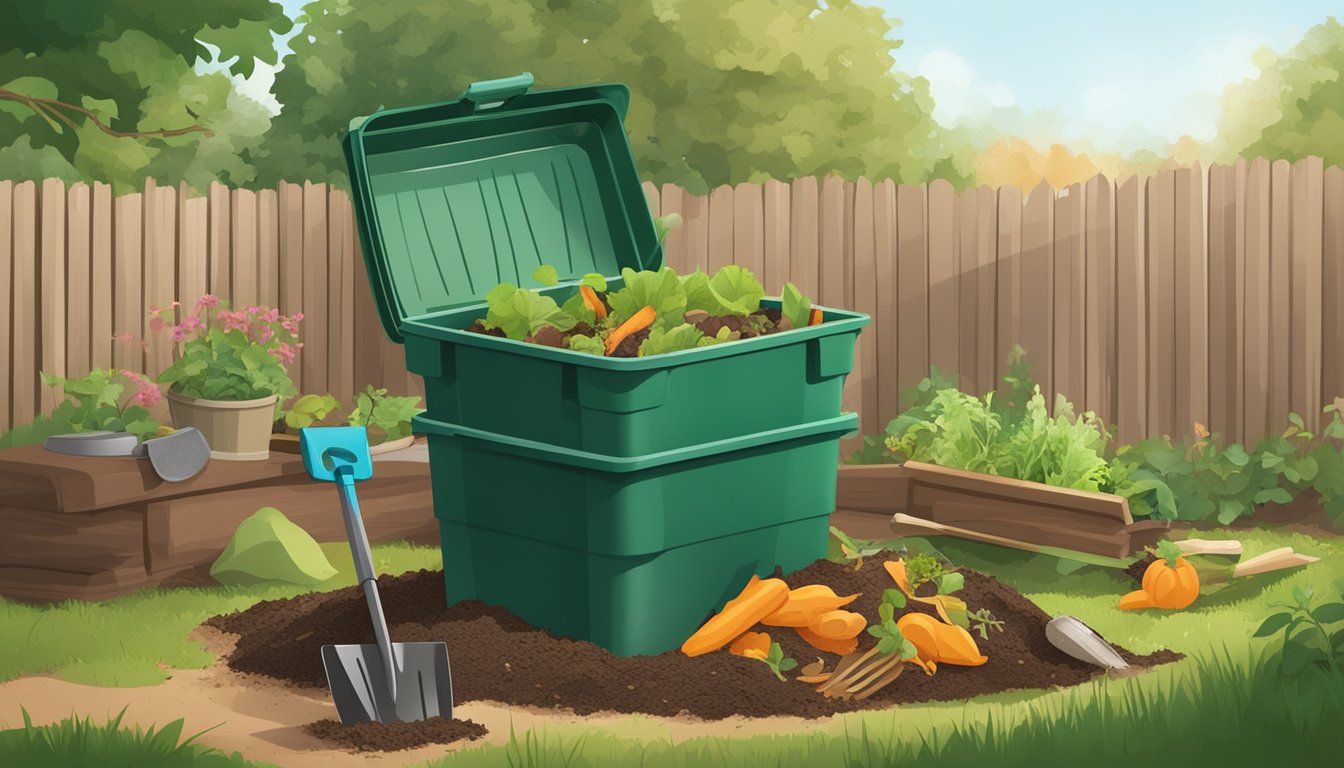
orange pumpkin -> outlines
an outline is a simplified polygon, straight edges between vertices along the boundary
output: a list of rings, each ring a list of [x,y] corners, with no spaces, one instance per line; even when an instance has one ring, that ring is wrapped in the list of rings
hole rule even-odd
[[[1147,596],[1147,601],[1136,593],[1132,593],[1121,600],[1120,607],[1126,609],[1153,607],[1168,609],[1183,609],[1192,604],[1199,594],[1199,577],[1192,564],[1182,556],[1179,547],[1168,541],[1163,541],[1157,547],[1159,559],[1148,566],[1143,576],[1141,593]]]

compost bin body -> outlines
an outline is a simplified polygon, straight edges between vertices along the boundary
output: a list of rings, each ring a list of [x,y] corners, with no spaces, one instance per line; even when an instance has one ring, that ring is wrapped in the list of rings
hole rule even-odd
[[[440,526],[447,600],[477,599],[506,608],[536,626],[596,643],[619,655],[656,654],[676,647],[754,575],[796,570],[826,555],[828,517],[834,506],[839,438],[857,428],[857,416],[840,412],[841,392],[866,315],[826,308],[820,325],[647,358],[605,358],[466,331],[488,312],[481,296],[505,275],[527,288],[524,265],[560,262],[561,285],[538,289],[564,302],[585,272],[598,271],[619,289],[621,268],[659,269],[662,257],[621,123],[629,94],[621,87],[599,86],[530,93],[512,78],[479,88],[504,105],[483,117],[470,88],[460,103],[377,114],[352,130],[346,141],[356,212],[374,296],[389,335],[406,345],[408,369],[425,381],[427,411],[414,419],[415,432],[428,435],[435,510]]]

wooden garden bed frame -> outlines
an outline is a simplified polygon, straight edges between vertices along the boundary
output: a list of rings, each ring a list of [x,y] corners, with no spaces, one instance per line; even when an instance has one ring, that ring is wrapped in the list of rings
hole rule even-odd
[[[930,535],[931,530],[903,524],[908,517],[962,530],[962,536],[1030,550],[1043,547],[1071,550],[1111,558],[1125,558],[1157,542],[1169,528],[1167,521],[1133,521],[1127,499],[1116,495],[1064,489],[1043,484],[957,470],[918,462],[899,464],[840,466],[838,475],[835,523],[852,535],[867,538],[884,538],[896,534]]]
[[[208,568],[223,550],[239,523],[263,506],[274,506],[320,541],[342,541],[346,536],[333,487],[310,480],[299,456],[273,451],[267,461],[239,462],[211,460],[202,473],[186,483],[173,484],[160,481],[146,461],[129,458],[94,458],[61,456],[36,445],[0,450],[0,596],[31,601],[102,600],[148,586],[208,584]],[[437,543],[438,526],[433,511],[428,463],[396,460],[395,453],[376,458],[374,478],[359,484],[360,506],[371,541],[411,540]]]

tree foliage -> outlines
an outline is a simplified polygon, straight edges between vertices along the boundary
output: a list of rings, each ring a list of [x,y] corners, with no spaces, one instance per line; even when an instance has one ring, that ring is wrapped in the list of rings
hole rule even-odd
[[[228,62],[233,73],[249,76],[256,60],[274,63],[277,57],[270,32],[284,32],[293,25],[278,6],[266,0],[212,0],[203,3],[173,0],[0,0],[0,127],[0,156],[8,178],[60,177],[138,184],[146,175],[188,181],[199,187],[215,178],[238,182],[252,179],[251,169],[238,156],[248,141],[257,141],[269,124],[269,116],[259,104],[237,93],[227,72],[197,73],[196,60]]]
[[[1344,26],[1333,16],[1307,32],[1299,43],[1282,56],[1263,50],[1256,55],[1261,72],[1257,77],[1229,87],[1222,97],[1223,114],[1219,138],[1226,155],[1295,160],[1310,155],[1322,156],[1326,164],[1344,164]]]
[[[822,4],[816,0],[654,0],[647,2],[552,0],[457,0],[453,2],[318,0],[305,7],[305,33],[292,42],[296,55],[277,76],[276,95],[284,107],[256,161],[269,177],[333,179],[345,175],[338,137],[351,118],[377,109],[456,99],[470,82],[532,71],[540,88],[589,82],[623,82],[635,93],[626,123],[639,166],[647,179],[679,183],[697,192],[722,183],[831,173],[915,181],[937,174],[956,176],[942,130],[932,119],[928,81],[895,71],[893,25],[879,10],[846,0]]]

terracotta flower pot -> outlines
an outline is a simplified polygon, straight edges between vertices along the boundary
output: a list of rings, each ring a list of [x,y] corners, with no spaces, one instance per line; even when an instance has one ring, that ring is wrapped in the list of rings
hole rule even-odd
[[[166,394],[173,425],[178,428],[195,427],[205,436],[212,458],[233,461],[258,461],[268,459],[276,396],[243,401],[227,401],[200,399],[175,393],[170,390]]]

